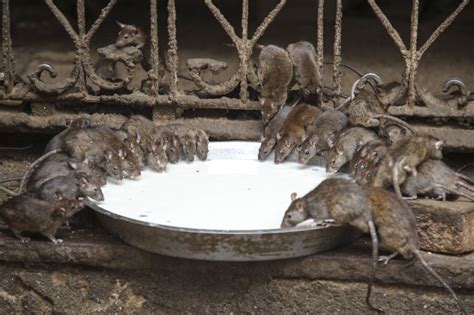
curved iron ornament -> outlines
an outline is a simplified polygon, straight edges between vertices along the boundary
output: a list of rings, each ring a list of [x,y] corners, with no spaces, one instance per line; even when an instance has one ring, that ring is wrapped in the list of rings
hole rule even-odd
[[[62,82],[52,83],[54,84],[48,84],[44,83],[41,79],[41,75],[43,71],[47,71],[51,78],[57,78],[57,73],[54,68],[54,67],[48,64],[41,64],[37,66],[36,70],[29,74],[27,76],[32,87],[35,92],[49,96],[55,96],[63,94],[72,89],[77,83],[80,77],[80,71],[79,66],[75,65],[70,76]]]
[[[413,106],[415,103],[417,92],[424,91],[423,89],[417,87],[416,76],[420,60],[424,54],[444,31],[447,29],[463,9],[469,4],[470,0],[463,0],[458,6],[437,28],[420,48],[417,48],[418,32],[418,24],[419,0],[412,0],[411,26],[410,29],[410,49],[405,45],[398,32],[393,26],[378,5],[375,0],[368,0],[369,4],[400,51],[405,63],[405,70],[402,77],[401,86],[404,91],[400,91],[394,94],[394,99],[387,99],[388,105],[392,105],[401,99],[406,91],[408,95],[407,105]],[[430,101],[429,97],[424,100]],[[420,95],[422,99],[424,98]]]
[[[227,94],[234,90],[240,83],[240,98],[242,103],[248,102],[248,86],[250,81],[250,86],[258,91],[258,80],[257,75],[250,61],[250,57],[256,44],[270,24],[286,3],[286,0],[281,0],[276,6],[264,19],[250,39],[248,37],[248,24],[249,4],[248,0],[242,0],[242,33],[241,38],[237,35],[234,28],[215,5],[211,0],[205,0],[204,2],[230,38],[235,46],[237,50],[239,58],[239,69],[229,80],[216,84],[211,84],[205,81],[200,75],[200,71],[188,67],[195,84],[200,88],[212,95],[222,95]]]
[[[77,0],[78,24],[79,33],[75,31],[71,24],[61,11],[52,0],[44,0],[47,6],[63,27],[72,40],[76,50],[75,65],[71,75],[66,79],[64,84],[60,84],[54,83],[50,85],[45,83],[40,79],[40,75],[43,70],[47,71],[55,77],[50,69],[42,67],[28,76],[34,90],[40,94],[53,95],[59,95],[67,92],[77,86],[81,91],[85,92],[86,88],[86,78],[90,79],[94,84],[105,90],[115,90],[123,88],[127,86],[133,78],[135,65],[120,60],[125,66],[127,73],[126,78],[118,82],[111,82],[101,77],[97,74],[92,62],[90,54],[90,43],[94,35],[117,1],[118,0],[110,0],[106,6],[102,9],[100,14],[86,33],[85,26],[85,5],[84,0]]]

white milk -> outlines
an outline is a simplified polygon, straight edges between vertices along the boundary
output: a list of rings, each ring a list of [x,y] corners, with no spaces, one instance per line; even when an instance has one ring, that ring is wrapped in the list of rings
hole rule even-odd
[[[157,173],[145,168],[140,177],[134,180],[125,180],[119,183],[110,180],[103,190],[105,201],[97,204],[102,208],[122,216],[148,223],[187,228],[221,230],[258,230],[279,228],[285,212],[291,201],[290,196],[292,192],[297,192],[298,196],[302,196],[311,190],[327,177],[323,168],[314,166],[306,166],[290,161],[276,166],[271,155],[265,163],[257,160],[259,143],[251,142],[212,142],[209,146],[208,161],[183,162],[168,165],[165,173]]]

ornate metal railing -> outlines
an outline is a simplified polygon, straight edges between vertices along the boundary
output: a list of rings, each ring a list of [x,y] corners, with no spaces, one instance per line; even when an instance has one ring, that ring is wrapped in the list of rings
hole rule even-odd
[[[236,31],[212,0],[203,0],[206,5],[233,42],[239,58],[239,69],[227,80],[217,84],[206,81],[201,75],[205,70],[217,74],[227,68],[226,63],[210,59],[191,59],[186,62],[191,77],[198,89],[208,96],[186,95],[178,87],[178,43],[176,21],[176,0],[168,0],[167,11],[168,48],[167,52],[171,77],[167,94],[160,93],[161,82],[160,73],[159,42],[157,16],[157,0],[150,0],[150,21],[149,38],[150,68],[147,74],[146,89],[129,90],[128,86],[134,77],[136,67],[143,57],[138,48],[131,48],[116,56],[114,61],[124,64],[127,71],[126,77],[119,80],[109,80],[100,76],[94,67],[90,52],[90,42],[95,34],[116,4],[118,0],[110,0],[90,27],[86,30],[85,0],[77,0],[77,22],[72,24],[52,0],[44,0],[46,5],[68,34],[75,47],[74,67],[69,77],[61,82],[47,83],[41,79],[41,75],[45,70],[53,79],[56,75],[54,68],[47,65],[40,65],[37,70],[29,74],[26,82],[17,79],[15,72],[15,61],[10,28],[10,0],[2,0],[2,46],[0,104],[8,104],[12,106],[26,102],[37,102],[55,104],[74,101],[80,104],[95,103],[99,102],[113,104],[149,106],[158,111],[165,109],[172,112],[179,108],[207,108],[253,110],[260,110],[260,103],[249,98],[249,89],[259,90],[257,74],[250,58],[256,44],[274,19],[284,7],[287,1],[280,0],[257,28],[253,35],[248,35],[249,13],[249,0],[242,0],[241,35],[237,35]],[[458,92],[441,98],[435,97],[417,82],[417,72],[420,61],[430,47],[468,4],[471,0],[462,0],[454,11],[437,28],[423,45],[418,46],[418,24],[419,0],[412,0],[409,45],[405,44],[396,30],[375,0],[366,0],[400,51],[405,63],[399,84],[394,88],[383,93],[383,100],[391,106],[392,113],[408,116],[457,117],[474,118],[474,96],[459,80],[450,81],[445,87],[445,92],[454,87],[458,87]],[[338,102],[341,96],[342,84],[341,59],[342,10],[343,0],[336,0],[332,85],[334,92],[334,103]],[[321,76],[323,72],[323,48],[324,34],[323,23],[325,0],[319,0],[317,7],[317,29],[316,48]],[[240,87],[238,99],[228,96]],[[98,93],[92,93],[92,86],[99,89]],[[115,91],[113,95],[101,91]]]

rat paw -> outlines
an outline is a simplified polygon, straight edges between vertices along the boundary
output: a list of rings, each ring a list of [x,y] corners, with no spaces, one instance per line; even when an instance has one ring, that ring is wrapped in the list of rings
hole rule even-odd
[[[27,237],[20,237],[21,242],[26,244],[26,243],[30,242],[31,239]]]
[[[59,244],[63,242],[63,240],[61,239],[51,238],[51,241],[55,244]]]

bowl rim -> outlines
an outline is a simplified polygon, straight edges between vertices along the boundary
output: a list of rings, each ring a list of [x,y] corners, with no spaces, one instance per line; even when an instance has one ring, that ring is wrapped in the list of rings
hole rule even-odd
[[[266,229],[238,230],[210,229],[203,229],[180,227],[170,225],[166,225],[142,221],[118,214],[105,209],[93,201],[89,200],[86,197],[85,201],[88,207],[103,215],[105,215],[114,219],[147,227],[156,228],[177,232],[200,234],[236,235],[259,235],[282,234],[298,233],[318,230],[323,229],[340,227],[342,225],[332,224],[329,226],[318,225],[300,226],[281,228]],[[225,148],[227,144],[241,145],[245,144],[256,145],[261,143],[254,141],[228,140],[230,141],[213,141],[212,144],[220,149]],[[240,160],[248,160],[245,158],[240,158]]]
[[[324,229],[341,227],[341,225],[333,224],[329,226],[320,226],[316,225],[282,228],[277,229],[247,230],[229,230],[207,229],[186,228],[147,222],[130,218],[107,210],[90,201],[86,201],[87,206],[91,208],[95,211],[103,215],[105,215],[114,219],[123,221],[141,226],[155,228],[177,232],[200,234],[237,235],[253,235],[286,234],[306,232]]]

